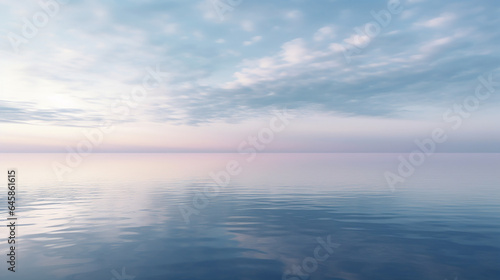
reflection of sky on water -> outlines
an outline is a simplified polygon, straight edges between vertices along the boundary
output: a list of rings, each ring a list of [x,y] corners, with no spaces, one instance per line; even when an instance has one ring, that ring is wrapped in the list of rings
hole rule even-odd
[[[311,274],[311,279],[424,279],[495,279],[499,274],[497,263],[500,256],[499,181],[496,171],[499,161],[498,155],[435,155],[393,193],[385,184],[383,172],[397,167],[397,155],[355,154],[275,154],[259,155],[253,163],[244,163],[244,158],[235,154],[193,154],[135,155],[109,154],[91,155],[63,182],[56,182],[50,166],[52,160],[61,160],[64,154],[24,155],[2,155],[1,169],[16,166],[19,171],[19,271],[11,279],[107,279],[113,278],[112,270],[121,271],[122,267],[137,279],[281,279],[284,270],[313,255],[317,237],[331,236],[341,246]],[[193,196],[205,186],[212,184],[207,172],[222,170],[229,159],[241,161],[244,171],[196,216],[192,216],[190,225],[185,224],[177,206],[191,203]]]

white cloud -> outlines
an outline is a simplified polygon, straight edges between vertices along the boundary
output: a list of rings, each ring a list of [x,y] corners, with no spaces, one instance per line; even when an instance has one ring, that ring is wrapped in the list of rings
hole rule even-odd
[[[197,39],[203,39],[205,37],[202,32],[198,31],[194,31],[196,32],[193,32],[193,36]]]
[[[336,43],[333,43],[329,45],[329,49],[334,52],[341,52],[345,50],[345,47],[340,44]]]
[[[455,19],[455,15],[449,13],[445,13],[441,15],[440,16],[429,20],[418,22],[414,25],[418,26],[429,27],[429,28],[442,26],[448,23],[454,19]]]
[[[254,23],[252,21],[244,20],[246,21],[242,21],[241,24],[242,29],[248,32],[250,32],[254,31]]]
[[[410,10],[405,10],[400,14],[400,18],[403,19],[408,19],[416,15],[417,13],[418,12],[414,9]]]
[[[220,19],[217,14],[213,4],[213,0],[207,0],[200,2],[197,6],[197,10],[198,8],[199,12],[203,14],[203,18],[209,21],[221,22],[220,21]]]
[[[258,42],[262,40],[262,36],[254,36],[251,40],[247,41],[244,42],[243,45],[248,46]]]
[[[173,34],[177,33],[178,28],[177,24],[166,24],[164,27],[164,29],[165,33],[169,34]]]
[[[304,40],[300,38],[298,38],[286,43],[282,46],[283,51],[282,52],[282,56],[285,61],[292,63],[298,63],[302,61],[306,56],[308,52],[308,51],[305,45],[306,45]]]
[[[331,54],[332,50],[322,51],[308,49],[305,41],[301,37],[287,42],[281,46],[281,51],[273,56],[252,60],[245,60],[243,64],[244,68],[232,75],[236,78],[233,82],[226,83],[222,88],[233,89],[242,86],[250,86],[260,82],[278,80],[293,76],[301,75],[301,73],[307,73],[312,69],[317,70],[336,66],[336,62],[329,58],[325,60],[320,59]]]
[[[433,52],[438,48],[445,45],[449,44],[452,40],[452,37],[444,37],[425,43],[420,49],[420,51],[426,54],[429,53]]]
[[[367,45],[370,41],[371,40],[369,36],[365,35],[354,34],[349,37],[343,40],[347,43],[361,48],[362,48]]]
[[[331,39],[335,38],[335,30],[333,27],[329,26],[327,26],[320,28],[314,35],[314,40],[317,41],[331,40]]]
[[[301,12],[297,10],[292,10],[294,11],[290,11],[285,14],[285,17],[289,19],[295,20],[296,19],[300,19],[302,16],[302,12]]]

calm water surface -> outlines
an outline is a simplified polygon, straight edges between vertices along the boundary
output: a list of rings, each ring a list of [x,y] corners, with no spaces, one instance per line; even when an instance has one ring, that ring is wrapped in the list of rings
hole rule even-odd
[[[1,171],[15,166],[19,171],[18,216],[18,260],[16,273],[9,273],[5,261],[0,267],[0,279],[137,279],[259,279],[320,279],[353,280],[452,279],[491,280],[500,279],[500,154],[438,154],[430,158],[392,192],[384,178],[384,171],[395,171],[398,164],[397,154],[261,154],[252,162],[237,154],[98,154],[89,156],[62,181],[58,181],[51,166],[54,161],[64,162],[65,154],[2,154],[0,162]],[[231,159],[240,162],[242,174],[230,177],[231,182],[217,193],[213,192],[215,184],[208,174],[221,171]],[[0,217],[6,217],[6,186],[2,184]],[[196,210],[187,221],[181,210]],[[7,241],[0,241],[1,254],[6,255]],[[318,240],[328,243],[328,239],[334,245],[323,247]],[[4,226],[0,236],[8,236]]]

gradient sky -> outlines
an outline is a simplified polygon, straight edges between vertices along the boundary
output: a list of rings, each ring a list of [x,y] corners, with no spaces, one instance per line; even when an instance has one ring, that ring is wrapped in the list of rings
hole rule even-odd
[[[245,0],[225,12],[215,7],[228,7],[227,0],[184,1],[93,1],[67,0],[30,39],[24,36],[25,19],[30,21],[45,10],[35,1],[0,1],[0,152],[64,152],[85,139],[84,132],[112,123],[115,129],[93,151],[106,152],[161,152],[214,151],[235,152],[241,142],[267,127],[275,111],[287,108],[296,118],[266,146],[265,152],[403,152],[415,149],[414,139],[428,138],[434,128],[443,128],[449,137],[437,150],[444,152],[500,152],[499,105],[500,88],[477,106],[455,131],[452,122],[446,122],[442,115],[474,94],[480,82],[477,77],[492,75],[494,81],[500,81],[500,17],[500,4],[496,1],[452,1],[406,0],[377,35],[371,36],[356,31],[375,21],[373,13],[388,9],[388,1],[297,0],[277,1]],[[130,101],[131,92],[141,84],[148,71],[158,67],[163,74],[161,85],[147,92],[147,97],[139,102]],[[11,43],[12,38],[23,38],[16,53]],[[345,47],[359,50],[347,60],[345,56]]]

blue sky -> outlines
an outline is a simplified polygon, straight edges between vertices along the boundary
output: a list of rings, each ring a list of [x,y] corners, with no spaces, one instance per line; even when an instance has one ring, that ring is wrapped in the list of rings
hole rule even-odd
[[[33,16],[46,11],[35,1],[0,1],[0,38],[1,60],[0,127],[5,133],[0,137],[1,151],[62,151],[81,137],[79,131],[112,122],[119,128],[98,150],[103,151],[234,151],[239,141],[265,124],[272,111],[287,108],[299,116],[275,143],[270,146],[269,151],[351,151],[397,152],[410,150],[414,139],[425,136],[436,127],[449,125],[443,119],[443,113],[473,94],[479,83],[478,76],[493,73],[493,80],[500,80],[499,23],[500,5],[495,1],[439,1],[419,0],[395,1],[309,1],[303,0],[269,1],[196,1],[84,1],[68,0],[49,15],[47,24],[39,27],[31,39],[23,35],[24,18],[33,23]],[[499,152],[498,108],[500,97],[493,93],[467,119],[467,124],[460,128],[441,151]],[[126,105],[131,92],[148,74],[148,69],[158,68],[162,75],[160,86],[148,90],[146,98]],[[359,33],[374,22],[380,29],[374,34]],[[183,146],[186,138],[196,138],[203,143],[190,142]],[[132,135],[139,137],[124,143],[119,141]],[[377,23],[374,13],[382,16],[384,24]],[[347,50],[357,50],[346,59]],[[119,109],[127,105],[127,113]]]

